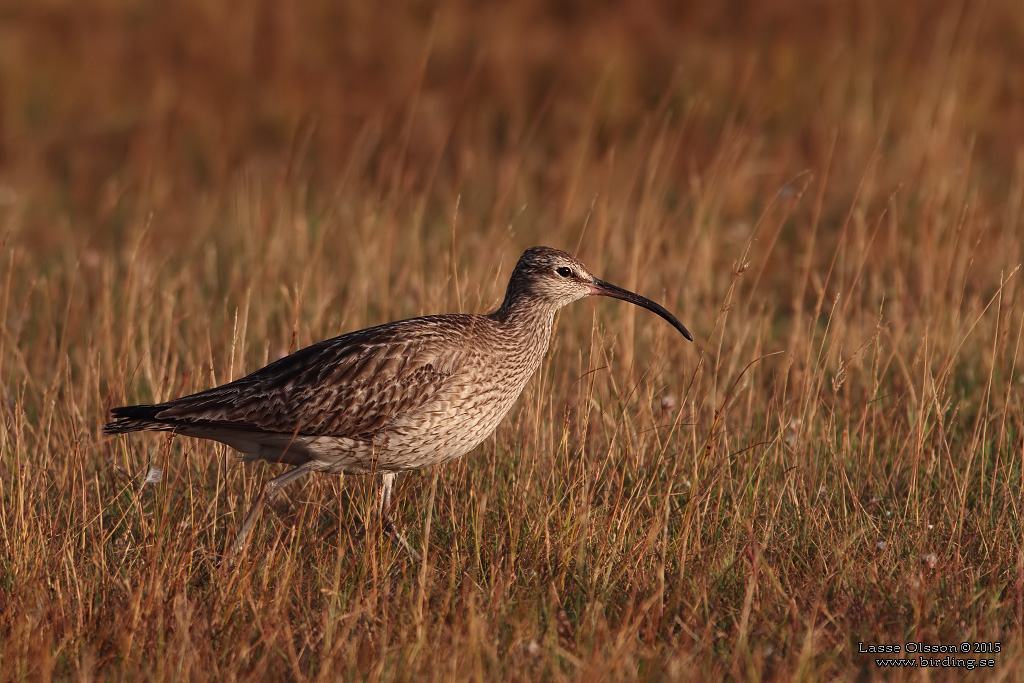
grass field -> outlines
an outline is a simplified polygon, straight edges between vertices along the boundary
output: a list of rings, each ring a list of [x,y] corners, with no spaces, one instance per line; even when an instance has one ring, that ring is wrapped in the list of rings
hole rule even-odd
[[[86,2],[0,2],[0,680],[157,680],[463,680],[935,680],[1024,678],[1024,272],[1024,5],[1013,0],[679,3],[659,2],[373,3],[90,0]],[[240,564],[215,565],[261,485],[279,466],[234,464],[232,450],[207,442],[149,434],[107,439],[99,433],[110,406],[166,399],[236,378],[293,349],[363,326],[426,313],[493,310],[519,253],[537,243],[575,251],[598,276],[661,301],[695,333],[690,345],[656,316],[619,302],[586,300],[562,310],[547,361],[496,435],[464,459],[400,479],[397,521],[426,559],[417,565],[374,533],[375,482],[367,477],[311,477],[267,509]],[[1000,643],[991,669],[882,670],[858,645]]]

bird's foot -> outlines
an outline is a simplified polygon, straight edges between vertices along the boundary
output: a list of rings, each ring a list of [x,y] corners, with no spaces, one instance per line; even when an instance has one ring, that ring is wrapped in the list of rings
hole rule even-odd
[[[418,563],[422,561],[422,557],[417,551],[413,549],[404,536],[400,533],[392,520],[389,517],[384,519],[383,528],[384,533],[388,535],[391,539],[404,549],[413,560]]]

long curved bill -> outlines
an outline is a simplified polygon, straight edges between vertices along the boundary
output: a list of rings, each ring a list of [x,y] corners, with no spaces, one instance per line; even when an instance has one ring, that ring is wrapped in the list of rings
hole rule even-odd
[[[667,321],[681,333],[688,341],[693,341],[692,335],[675,316],[662,306],[654,301],[612,284],[595,278],[590,284],[591,294],[610,297],[626,301],[644,308],[655,313]]]

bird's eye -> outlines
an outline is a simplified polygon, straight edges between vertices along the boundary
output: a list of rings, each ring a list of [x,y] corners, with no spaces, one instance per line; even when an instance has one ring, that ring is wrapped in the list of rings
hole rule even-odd
[[[573,276],[573,271],[568,267],[562,266],[564,267],[559,267],[556,271],[559,276],[567,278]]]

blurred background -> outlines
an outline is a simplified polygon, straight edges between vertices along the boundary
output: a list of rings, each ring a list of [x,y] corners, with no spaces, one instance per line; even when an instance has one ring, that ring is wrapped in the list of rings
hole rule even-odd
[[[205,222],[222,221],[244,182],[301,185],[309,219],[337,222],[354,231],[364,217],[345,213],[376,208],[418,240],[445,239],[460,195],[460,252],[473,253],[474,236],[511,225],[524,242],[552,233],[573,247],[589,214],[609,200],[635,209],[653,182],[680,234],[756,221],[763,206],[789,184],[827,177],[823,231],[835,230],[857,195],[881,207],[895,194],[942,192],[936,186],[968,183],[973,201],[1012,208],[1000,216],[1003,230],[1018,231],[1024,134],[1024,20],[1019,2],[825,2],[782,0],[751,2],[411,2],[153,2],[107,0],[83,2],[3,2],[0,6],[0,174],[5,220],[51,246],[71,240],[99,245],[122,237],[151,214],[155,237],[202,238]]]

